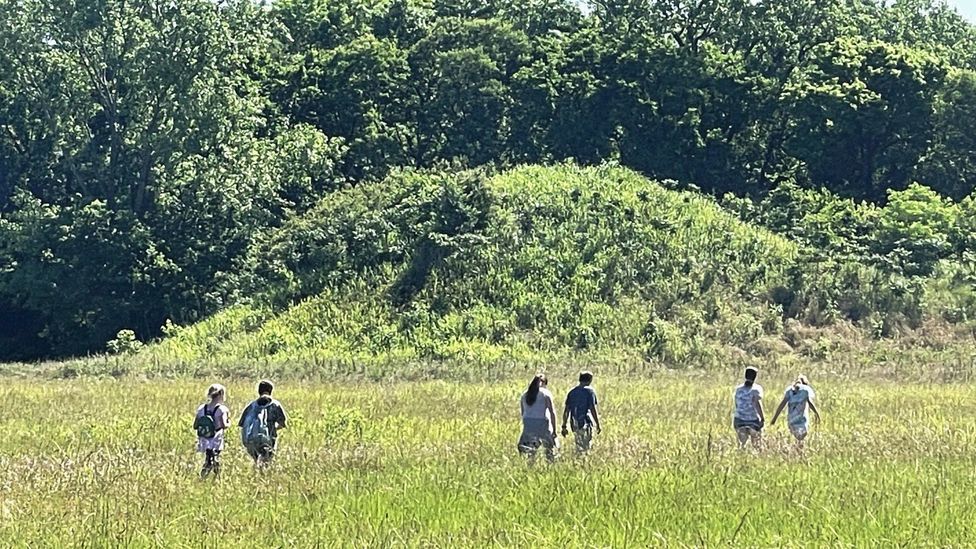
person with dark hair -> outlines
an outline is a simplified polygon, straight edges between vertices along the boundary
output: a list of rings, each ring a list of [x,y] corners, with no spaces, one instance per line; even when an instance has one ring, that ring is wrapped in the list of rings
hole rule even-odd
[[[791,386],[786,389],[784,396],[776,410],[770,424],[774,425],[784,408],[788,407],[788,424],[790,432],[796,439],[798,449],[802,450],[805,439],[809,431],[809,411],[813,411],[818,424],[820,421],[820,414],[814,402],[815,393],[807,378],[801,373]]]
[[[239,423],[241,430],[243,444],[248,453],[254,461],[255,466],[263,466],[271,461],[277,448],[278,430],[284,428],[287,423],[287,416],[280,402],[272,398],[274,387],[269,380],[261,380],[258,385],[258,398],[250,403],[245,409],[241,416]]]
[[[598,435],[602,430],[597,408],[598,402],[595,390],[590,386],[593,380],[593,374],[588,371],[582,371],[579,376],[579,385],[570,391],[567,397],[563,416],[562,429],[563,436],[568,436],[567,422],[571,422],[570,425],[574,434],[575,443],[577,454],[584,454],[591,449],[594,427]]]
[[[751,439],[754,447],[758,449],[761,445],[761,434],[764,426],[765,418],[762,405],[763,389],[756,381],[759,373],[757,368],[747,366],[744,376],[746,380],[734,390],[734,412],[733,425],[738,437],[740,448],[744,449],[747,442]]]
[[[545,447],[547,459],[551,462],[555,460],[556,452],[558,445],[556,437],[556,416],[553,397],[547,388],[547,377],[543,374],[537,374],[531,381],[527,389],[520,398],[520,409],[523,428],[517,444],[519,453],[533,460],[540,446]]]

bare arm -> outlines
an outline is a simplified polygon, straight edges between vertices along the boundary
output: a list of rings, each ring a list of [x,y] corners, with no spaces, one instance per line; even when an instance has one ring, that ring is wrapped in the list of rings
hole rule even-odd
[[[777,408],[771,421],[771,425],[774,425],[776,423],[777,419],[787,404],[788,401],[786,397],[784,396]]]
[[[562,429],[564,436],[567,432],[567,427],[570,410],[568,404],[568,397],[567,401],[564,405],[564,410],[562,422]]]
[[[280,415],[278,429],[282,429],[286,427],[288,418],[284,408],[279,405]]]
[[[761,397],[757,395],[754,398],[755,407],[760,420],[763,423],[765,423],[765,415]]]
[[[551,427],[551,431],[554,435],[557,433],[556,422],[556,413],[554,409],[554,404],[552,398],[546,396],[546,404],[548,413],[548,417],[550,418]]]
[[[593,416],[595,426],[598,434],[603,430],[602,429],[597,409],[597,405],[595,402],[591,407],[590,411]]]
[[[807,402],[808,402],[809,405],[815,416],[818,425],[821,420],[821,418],[819,412],[817,408],[812,400],[808,398]]]
[[[230,425],[230,411],[228,407],[221,405],[221,420],[218,426],[217,430],[220,431],[227,429]]]

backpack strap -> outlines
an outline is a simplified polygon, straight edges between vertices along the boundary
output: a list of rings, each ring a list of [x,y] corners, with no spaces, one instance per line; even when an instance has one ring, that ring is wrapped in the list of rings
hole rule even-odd
[[[204,411],[204,416],[208,416],[214,421],[214,425],[215,431],[222,430],[217,427],[216,418],[216,412],[221,405],[219,404],[215,406],[208,412],[208,408],[205,403],[203,411]],[[226,423],[226,418],[224,419],[225,423]]]

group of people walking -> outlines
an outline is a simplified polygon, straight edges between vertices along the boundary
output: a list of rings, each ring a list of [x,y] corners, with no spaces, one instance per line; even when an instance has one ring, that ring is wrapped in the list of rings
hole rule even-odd
[[[258,396],[244,410],[237,424],[241,431],[242,444],[257,468],[263,466],[272,460],[276,449],[279,430],[286,427],[288,420],[283,405],[272,397],[274,387],[271,381],[261,380],[257,386]],[[200,477],[205,478],[212,473],[217,477],[220,472],[220,455],[225,445],[225,434],[230,425],[230,409],[224,404],[226,397],[226,389],[222,384],[212,384],[207,391],[207,401],[197,409],[193,425],[198,439],[197,450],[204,455],[204,462]]]
[[[544,448],[548,461],[554,461],[559,444],[556,424],[557,418],[553,396],[547,387],[548,381],[544,374],[537,374],[532,380],[520,399],[520,409],[523,428],[517,444],[520,453],[533,460],[539,448]],[[575,445],[577,454],[583,454],[590,450],[594,433],[600,434],[601,430],[598,409],[598,400],[596,392],[591,386],[593,379],[593,373],[584,370],[579,376],[579,384],[568,393],[563,410],[561,433],[566,438],[571,430],[574,435]]]
[[[763,430],[765,426],[765,414],[762,402],[764,392],[762,386],[756,383],[759,372],[755,367],[745,368],[744,382],[734,390],[734,407],[733,426],[737,434],[740,448],[744,448],[750,439],[755,447],[761,447]],[[800,374],[786,390],[769,425],[774,425],[782,412],[786,407],[788,428],[797,442],[798,447],[802,448],[809,431],[809,412],[812,411],[818,424],[820,420],[819,411],[814,403],[815,393],[806,376]]]
[[[518,441],[518,451],[532,459],[540,448],[544,448],[548,460],[553,461],[559,446],[554,399],[547,387],[547,377],[543,374],[536,374],[519,400],[522,420],[522,432]],[[579,384],[567,396],[562,417],[562,436],[567,437],[570,429],[574,433],[577,454],[582,454],[590,450],[594,432],[601,432],[595,389],[591,387],[593,376],[592,372],[585,371],[580,373]],[[750,440],[756,448],[761,447],[766,418],[763,406],[763,388],[756,382],[759,372],[755,367],[747,367],[745,371],[744,380],[733,392],[733,427],[737,435],[740,448],[745,448]],[[797,441],[798,448],[802,448],[809,431],[809,415],[811,410],[819,423],[821,416],[814,402],[815,393],[806,376],[800,374],[786,390],[769,424],[773,426],[786,408],[788,428]]]
[[[597,394],[592,386],[593,374],[586,370],[579,374],[579,384],[567,394],[563,408],[561,429],[557,429],[557,417],[554,398],[548,387],[548,379],[543,373],[535,375],[520,398],[522,429],[517,445],[519,453],[533,460],[541,447],[549,461],[554,461],[559,447],[559,434],[566,438],[572,431],[577,455],[590,451],[594,435],[601,433]],[[262,467],[272,460],[277,447],[278,431],[286,427],[288,420],[283,405],[272,397],[274,386],[269,380],[261,380],[257,386],[257,397],[245,408],[238,421],[243,446],[257,467]],[[195,415],[193,426],[198,438],[197,450],[204,455],[201,477],[220,474],[220,456],[225,446],[225,434],[230,425],[230,409],[225,405],[226,391],[224,385],[214,384],[207,389],[207,402],[199,406]],[[757,448],[761,446],[765,419],[762,386],[757,383],[758,369],[751,367],[745,369],[744,381],[734,389],[733,427],[736,431],[740,448],[744,448],[750,440]],[[815,393],[807,378],[801,374],[786,390],[769,424],[773,426],[785,408],[789,429],[801,449],[809,431],[809,411],[819,423],[820,415],[814,402]]]

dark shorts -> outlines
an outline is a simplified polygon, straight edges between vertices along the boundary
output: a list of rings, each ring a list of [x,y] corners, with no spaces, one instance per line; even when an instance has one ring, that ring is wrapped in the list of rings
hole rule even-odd
[[[259,445],[245,444],[245,449],[253,460],[269,461],[274,457],[275,451],[275,446],[273,443],[270,445]]]
[[[735,430],[746,429],[751,429],[755,431],[760,432],[763,430],[764,424],[761,420],[743,420],[739,418],[734,418],[733,422],[733,426]]]

